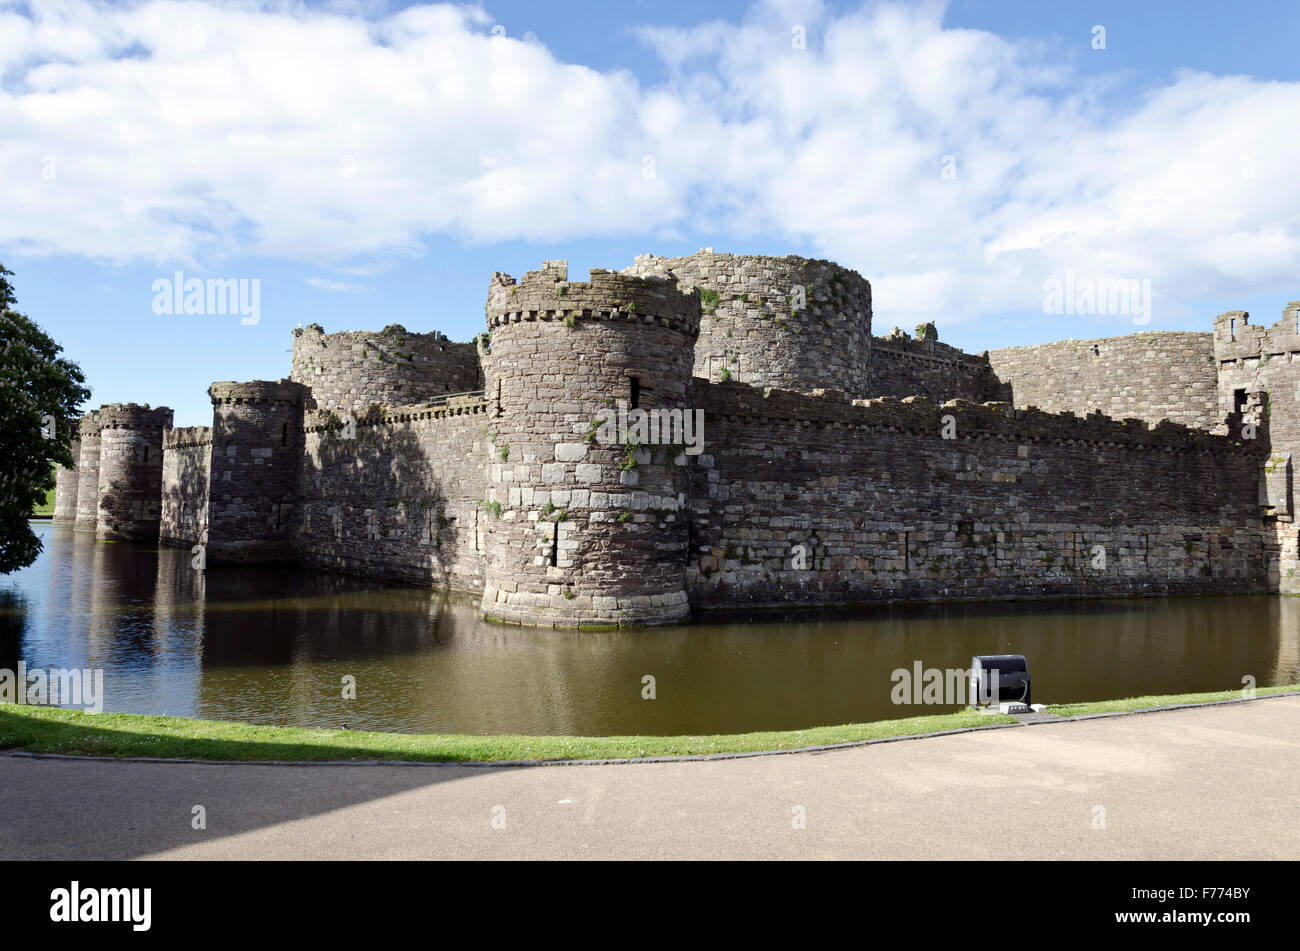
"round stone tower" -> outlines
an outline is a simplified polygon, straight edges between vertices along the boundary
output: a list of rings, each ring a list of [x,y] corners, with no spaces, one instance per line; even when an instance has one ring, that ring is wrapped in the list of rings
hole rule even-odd
[[[870,283],[856,272],[826,260],[814,260],[791,255],[783,257],[723,254],[706,249],[688,257],[668,258],[642,254],[624,274],[668,272],[678,278],[681,288],[699,287],[702,307],[701,329],[695,351],[694,375],[716,382],[734,381],[807,393],[817,388],[841,390],[851,397],[871,397],[872,304]]]
[[[98,410],[99,438],[99,466],[96,537],[100,540],[128,540],[156,542],[159,536],[163,461],[163,434],[172,425],[173,411],[165,407],[154,408],[135,404],[112,404]]]
[[[488,427],[485,444],[488,478],[480,524],[485,527],[485,586],[482,609],[489,618],[526,624],[571,627],[672,623],[686,617],[687,467],[704,434],[692,406],[692,360],[700,313],[698,294],[682,292],[672,275],[627,276],[593,268],[588,283],[568,283],[566,262],[555,261],[517,281],[507,275],[493,275],[486,309],[491,343],[485,362]]]
[[[79,434],[71,442],[70,449],[75,465],[71,468],[59,466],[56,473],[56,484],[53,522],[59,524],[74,524],[77,516],[77,503],[80,477],[78,471],[81,445]]]
[[[100,435],[98,411],[91,411],[82,417],[79,426],[80,451],[78,455],[76,505],[74,517],[76,530],[95,532],[98,516],[98,491],[100,460]]]
[[[286,560],[291,556],[289,524],[296,495],[296,482],[303,441],[303,405],[309,391],[305,386],[288,380],[214,383],[208,390],[214,406],[208,508],[208,558],[217,560],[251,562]]]

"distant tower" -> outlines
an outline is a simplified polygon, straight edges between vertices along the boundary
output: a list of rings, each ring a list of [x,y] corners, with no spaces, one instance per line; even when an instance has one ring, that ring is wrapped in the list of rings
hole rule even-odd
[[[291,556],[289,522],[297,492],[296,482],[303,441],[303,404],[310,391],[300,383],[284,381],[216,382],[208,390],[214,405],[208,507],[208,559],[245,562],[288,560]]]
[[[77,516],[77,504],[80,476],[78,470],[80,460],[81,442],[78,428],[78,435],[72,440],[70,448],[74,466],[70,468],[59,466],[56,473],[56,485],[53,521],[58,524],[74,524]]]
[[[667,445],[638,448],[621,439],[609,445],[596,436],[596,418],[619,409],[691,408],[693,346],[699,331],[699,295],[680,291],[672,275],[626,276],[593,268],[589,283],[568,283],[566,262],[555,260],[517,282],[507,275],[493,275],[487,307],[490,347],[485,366],[488,419],[486,524],[484,614],[491,618],[533,625],[589,626],[670,623],[688,615],[685,569],[688,541],[687,456]]]
[[[80,447],[77,470],[76,508],[74,518],[77,531],[95,531],[98,517],[98,503],[100,456],[100,435],[98,411],[91,411],[82,417],[79,425]]]
[[[827,260],[813,260],[791,255],[783,257],[724,254],[705,249],[689,257],[669,258],[641,254],[624,273],[637,275],[667,271],[676,277],[682,288],[700,287],[703,320],[694,352],[694,376],[717,382],[732,380],[761,388],[772,387],[807,393],[816,388],[838,389],[853,397],[869,397],[872,393],[872,293],[870,283],[858,273]]]
[[[172,426],[173,411],[165,407],[154,408],[133,404],[114,404],[98,410],[100,445],[96,535],[98,540],[127,540],[157,542],[159,535],[164,431]]]

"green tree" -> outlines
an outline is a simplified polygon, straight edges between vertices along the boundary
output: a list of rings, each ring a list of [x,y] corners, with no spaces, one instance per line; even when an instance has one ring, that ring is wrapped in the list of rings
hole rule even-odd
[[[29,319],[13,310],[16,300],[9,278],[13,274],[0,264],[0,575],[33,563],[42,546],[27,522],[31,513],[55,482],[55,464],[72,467],[71,443],[74,439],[78,407],[91,395],[79,366],[59,356],[63,349]]]

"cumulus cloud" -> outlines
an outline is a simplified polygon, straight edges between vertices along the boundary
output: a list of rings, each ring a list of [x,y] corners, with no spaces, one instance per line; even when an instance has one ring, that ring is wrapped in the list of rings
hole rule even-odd
[[[385,14],[365,2],[310,9],[290,3],[152,2],[105,5],[66,0],[0,2],[0,248],[117,261],[204,262],[235,253],[340,265],[417,252],[430,234],[472,243],[637,235],[651,251],[660,236],[700,232],[768,245],[797,240],[864,273],[889,314],[958,321],[991,312],[1038,310],[1044,279],[1063,276],[1151,279],[1157,322],[1183,300],[1284,290],[1300,257],[1300,193],[1289,180],[1300,156],[1300,84],[1189,72],[1123,97],[1115,77],[1086,80],[1050,46],[944,26],[943,6],[878,4],[836,15],[811,0],[758,3],[739,22],[713,21],[687,29],[644,28],[642,53],[662,62],[668,79],[650,86],[625,71],[598,71],[562,61],[535,39],[493,35],[491,9],[436,4]]]

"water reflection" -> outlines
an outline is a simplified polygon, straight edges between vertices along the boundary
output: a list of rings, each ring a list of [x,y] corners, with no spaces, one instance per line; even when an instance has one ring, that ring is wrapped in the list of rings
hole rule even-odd
[[[477,599],[423,589],[386,587],[320,572],[257,568],[192,569],[188,551],[95,542],[92,536],[45,523],[36,527],[46,547],[36,565],[0,580],[0,666],[105,667],[106,709],[294,725],[478,733],[656,734],[780,729],[937,712],[948,708],[891,705],[891,671],[901,667],[966,667],[973,653],[1020,652],[1029,657],[1036,699],[1061,702],[1130,695],[1237,688],[1248,674],[1262,686],[1300,681],[1300,600],[1266,596],[872,608],[836,616],[731,617],[726,621],[617,633],[539,631],[484,623],[477,616]],[[643,676],[656,677],[657,700],[641,699]],[[343,677],[356,677],[357,699],[342,699]]]

